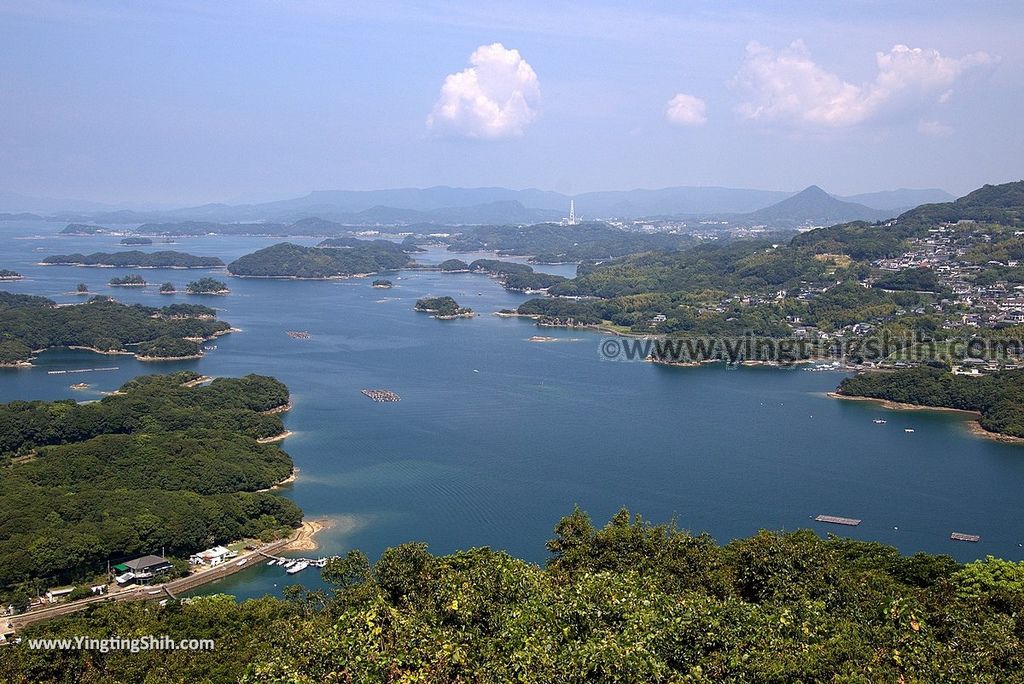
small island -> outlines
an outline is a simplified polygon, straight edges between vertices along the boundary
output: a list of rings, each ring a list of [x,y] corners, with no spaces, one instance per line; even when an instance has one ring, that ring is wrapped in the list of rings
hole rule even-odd
[[[187,294],[194,295],[225,295],[231,293],[226,283],[209,277],[205,277],[198,280],[188,283],[186,287]]]
[[[177,293],[176,287],[173,283],[169,282],[164,282],[159,288],[159,294],[166,295],[172,295]]]
[[[151,238],[139,236],[130,236],[123,238],[120,242],[121,245],[130,246],[146,246],[154,244]]]
[[[143,277],[136,274],[131,274],[126,276],[112,278],[108,284],[112,287],[147,287],[147,282]]]
[[[459,259],[449,259],[439,263],[438,268],[444,272],[469,272],[470,270],[469,264]]]
[[[109,229],[102,226],[91,225],[78,223],[72,223],[67,225],[64,229],[59,232],[63,235],[75,235],[79,236],[90,235],[98,235],[110,232]]]
[[[20,280],[24,277],[21,274],[15,271],[6,269],[0,269],[0,281],[11,281]]]
[[[463,317],[472,317],[475,315],[472,309],[460,306],[455,299],[449,296],[425,298],[417,300],[413,309],[419,312],[430,313],[434,319],[447,320]]]
[[[383,279],[373,280],[372,287],[382,289],[388,289],[393,287],[393,283],[389,280]]]
[[[84,267],[160,268],[190,269],[195,268],[216,268],[224,265],[223,261],[216,257],[202,257],[176,251],[166,250],[149,253],[134,250],[130,251],[110,253],[98,252],[87,255],[80,254],[54,255],[44,258],[41,265],[70,265]]]
[[[77,283],[75,294],[80,296],[89,295],[90,293],[88,287],[86,283]]]

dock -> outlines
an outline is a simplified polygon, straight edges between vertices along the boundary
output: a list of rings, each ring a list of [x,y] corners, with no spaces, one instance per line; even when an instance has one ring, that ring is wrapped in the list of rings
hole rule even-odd
[[[828,515],[819,515],[815,517],[815,521],[840,525],[851,526],[858,526],[862,521],[859,519]]]
[[[401,399],[399,395],[391,390],[381,389],[362,389],[361,393],[376,402],[397,402]]]
[[[950,536],[950,540],[969,542],[975,543],[980,541],[980,535],[969,534],[957,532],[952,532]]]
[[[88,368],[78,369],[56,370],[47,371],[47,375],[60,375],[80,373],[94,372],[115,371],[119,370],[119,367],[105,367],[101,368]]]

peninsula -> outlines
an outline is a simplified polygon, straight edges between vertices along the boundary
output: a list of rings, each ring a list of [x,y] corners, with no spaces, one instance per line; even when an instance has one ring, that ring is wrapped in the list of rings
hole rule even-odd
[[[82,304],[58,306],[54,301],[41,297],[0,292],[0,328],[6,332],[0,344],[0,364],[9,366],[30,364],[34,354],[45,349],[59,347],[77,347],[107,354],[137,354],[146,360],[195,358],[203,353],[199,342],[230,332],[231,328],[226,322],[216,320],[214,309],[195,305],[175,305],[161,308],[122,304],[106,297],[95,297]]]
[[[183,373],[137,377],[101,401],[81,404],[68,400],[53,402],[18,402],[0,405],[0,421],[6,426],[0,438],[0,461],[5,471],[0,499],[0,519],[18,522],[0,530],[0,596],[5,604],[24,605],[30,586],[103,581],[108,563],[161,550],[171,558],[185,559],[208,546],[243,538],[270,539],[287,536],[303,516],[292,500],[262,491],[290,477],[294,464],[278,444],[260,441],[285,432],[280,417],[265,413],[288,402],[289,392],[283,384],[270,377],[218,378],[206,385],[195,385],[198,373]]]

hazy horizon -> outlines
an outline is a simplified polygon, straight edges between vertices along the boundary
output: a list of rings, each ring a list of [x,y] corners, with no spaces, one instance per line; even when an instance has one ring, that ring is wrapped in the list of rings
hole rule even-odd
[[[984,11],[957,3],[851,3],[824,8],[786,2],[767,10],[753,3],[645,3],[640,9],[595,2],[584,12],[562,3],[497,3],[486,10],[447,3],[227,3],[164,2],[133,6],[108,1],[16,3],[0,0],[0,34],[7,48],[0,59],[0,191],[28,196],[136,206],[194,206],[212,202],[235,204],[299,197],[316,190],[368,190],[435,186],[533,188],[573,195],[587,192],[685,186],[711,186],[793,192],[814,184],[840,197],[900,188],[940,188],[958,197],[983,184],[1019,180],[1024,137],[1017,123],[1024,90],[1023,14],[1016,3],[988,3]]]

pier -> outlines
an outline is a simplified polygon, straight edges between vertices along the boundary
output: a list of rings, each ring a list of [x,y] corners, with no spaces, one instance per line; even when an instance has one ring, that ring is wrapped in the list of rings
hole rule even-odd
[[[79,369],[55,370],[47,371],[47,375],[59,375],[81,373],[92,372],[115,371],[119,370],[119,367],[105,367],[101,368],[89,368]]]
[[[321,558],[293,558],[274,555],[266,552],[261,551],[259,552],[267,561],[266,565],[271,566],[281,566],[289,575],[296,574],[309,567],[324,568],[328,561],[338,556],[323,557]]]
[[[400,396],[396,393],[392,391],[384,389],[362,389],[361,393],[376,402],[397,402],[401,400]]]
[[[852,526],[858,526],[862,521],[859,519],[828,515],[819,515],[815,517],[815,521],[839,525]]]
[[[969,542],[975,543],[980,541],[980,535],[969,534],[957,532],[952,532],[950,536],[950,540]]]

